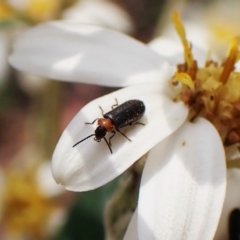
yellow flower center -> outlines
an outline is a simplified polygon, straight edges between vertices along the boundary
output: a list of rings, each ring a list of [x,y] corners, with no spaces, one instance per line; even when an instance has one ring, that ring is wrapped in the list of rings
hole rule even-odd
[[[12,17],[14,13],[13,14],[13,10],[7,3],[3,2],[0,2],[0,21],[8,20],[8,19],[12,18]]]
[[[173,20],[175,27],[183,45],[185,63],[179,64],[177,72],[171,81],[172,85],[175,86],[177,82],[181,82],[182,86],[180,94],[178,94],[177,98],[185,102],[189,106],[190,110],[189,119],[192,120],[198,116],[204,117],[214,124],[220,135],[225,146],[228,146],[240,142],[240,73],[234,71],[236,62],[239,60],[240,52],[238,48],[239,42],[239,38],[235,38],[231,48],[229,54],[224,62],[218,63],[211,60],[206,60],[204,67],[197,67],[197,62],[194,58],[192,53],[191,46],[187,40],[184,28],[177,13],[174,13]]]
[[[61,1],[57,0],[27,0],[27,5],[26,14],[32,19],[37,22],[46,21],[47,21],[54,18],[59,10],[60,4]]]
[[[35,179],[36,169],[31,168],[26,171],[16,170],[11,169],[6,171],[6,175],[4,183],[4,191],[2,196],[3,200],[2,207],[3,211],[2,220],[9,238],[10,239],[20,238],[22,237],[32,239],[44,239],[49,218],[53,212],[53,210],[57,210],[53,200],[52,200],[44,196],[39,190],[38,185]]]
[[[28,20],[33,23],[36,23],[44,21],[48,21],[57,17],[62,6],[62,1],[56,0],[24,0],[21,5],[17,6],[12,6],[5,1],[1,0],[0,7],[0,21],[14,19],[19,19],[17,18]]]

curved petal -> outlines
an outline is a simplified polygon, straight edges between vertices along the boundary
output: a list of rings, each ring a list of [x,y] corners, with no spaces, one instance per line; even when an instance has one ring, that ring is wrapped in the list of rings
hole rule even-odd
[[[188,108],[181,103],[176,103],[172,101],[165,95],[160,93],[166,91],[158,84],[142,84],[136,85],[117,91],[93,101],[86,105],[74,118],[64,131],[58,143],[53,156],[52,165],[52,170],[55,180],[65,186],[65,188],[74,191],[84,191],[96,188],[103,185],[118,176],[162,139],[166,137],[177,129],[183,123],[187,116],[188,112]],[[98,106],[101,106],[105,112],[109,111],[115,102],[114,97],[121,103],[131,99],[140,99],[145,103],[146,109],[145,114],[141,120],[145,125],[143,126],[139,125],[126,127],[122,130],[132,140],[131,142],[126,139],[118,132],[112,140],[112,148],[113,154],[111,154],[105,142],[97,143],[92,138],[85,141],[73,148],[72,146],[80,140],[94,133],[96,125],[85,125],[84,122],[91,122],[95,119],[101,117],[101,112]],[[113,134],[107,134],[107,138]]]
[[[169,76],[173,75],[173,70],[170,71],[169,64],[164,61],[161,57],[142,43],[127,36],[121,33],[91,25],[83,24],[77,22],[61,21],[57,21],[40,25],[28,31],[19,38],[15,43],[13,49],[13,53],[10,57],[10,63],[16,68],[22,71],[30,72],[39,76],[67,81],[73,81],[112,86],[125,86],[142,82],[156,82],[166,80]]]
[[[184,63],[184,58],[183,47],[180,41],[169,39],[171,38],[162,37],[160,37],[155,39],[149,43],[150,48],[157,52],[159,55],[165,59],[171,64],[175,66],[178,64]],[[209,56],[209,51],[206,47],[205,49],[200,47],[194,42],[192,44],[192,52],[194,57],[197,61],[199,67],[203,67],[204,66],[206,61]],[[211,56],[213,60],[218,60],[218,58],[214,55]]]
[[[192,19],[187,20],[183,19],[185,31],[186,31],[187,39],[191,44],[196,45],[200,48],[205,50],[206,52],[210,50],[210,43],[212,36],[211,37],[211,32],[207,30],[206,25],[205,27],[203,23],[198,22],[198,23]],[[181,45],[180,40],[180,38],[177,33],[176,28],[174,27],[172,23],[171,23],[163,30],[163,34],[161,34],[167,38],[172,39],[176,41]]]
[[[155,38],[155,39],[148,43],[149,47],[162,56],[169,62],[173,65],[179,64],[183,62],[184,61],[183,48],[180,41],[172,40],[168,38],[162,37],[158,37],[160,38]],[[167,51],[164,50],[167,49]]]
[[[187,122],[179,128],[176,132],[156,146],[150,152],[145,165],[141,183],[138,208],[138,234],[140,239],[164,239],[173,240],[180,239],[191,240],[212,239],[214,235],[220,216],[225,193],[226,171],[224,151],[221,140],[215,128],[207,121],[207,120],[199,118],[195,123]]]
[[[228,239],[228,229],[229,215],[232,210],[236,208],[240,208],[240,187],[239,189],[240,183],[240,170],[232,168],[227,170],[227,187],[226,192],[225,199],[221,216],[214,240],[223,240]]]
[[[167,38],[162,37],[154,39],[152,42],[149,43],[150,48],[156,51],[160,56],[164,57],[167,61],[176,66],[178,64],[184,63],[184,60],[183,47],[181,44],[180,39],[179,41],[175,41]],[[193,44],[193,55],[197,60],[200,66],[203,66],[207,58],[207,51],[204,51],[200,49]],[[168,49],[168,51],[164,51],[164,49]]]
[[[115,30],[122,32],[129,33],[133,32],[134,27],[129,15],[118,5],[112,2],[103,0],[97,1],[92,1],[87,0],[83,1],[79,1],[73,6],[64,11],[63,18],[69,20],[73,20],[89,24],[106,27]]]

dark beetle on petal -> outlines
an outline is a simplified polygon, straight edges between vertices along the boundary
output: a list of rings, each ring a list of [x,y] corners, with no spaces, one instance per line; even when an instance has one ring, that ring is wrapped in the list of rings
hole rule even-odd
[[[111,140],[114,136],[116,133],[116,131],[120,133],[126,138],[130,141],[131,141],[124,133],[120,131],[120,128],[124,127],[128,125],[133,125],[138,124],[145,125],[142,123],[137,122],[144,114],[145,110],[145,106],[143,102],[139,100],[129,100],[120,105],[118,105],[117,100],[116,98],[116,104],[112,106],[112,110],[104,114],[102,109],[100,106],[100,108],[102,112],[103,118],[99,118],[95,119],[92,123],[85,123],[88,124],[93,124],[98,120],[97,125],[98,123],[98,127],[96,129],[94,134],[92,134],[73,145],[73,147],[74,147],[80,143],[93,136],[95,135],[94,140],[101,143],[101,139],[104,139],[109,148],[109,149],[112,154],[111,144]],[[109,132],[113,133],[109,140],[106,139],[105,136],[107,132]]]

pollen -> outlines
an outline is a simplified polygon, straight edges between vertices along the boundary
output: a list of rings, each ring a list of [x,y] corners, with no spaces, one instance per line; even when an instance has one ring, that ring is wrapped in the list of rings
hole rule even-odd
[[[0,5],[0,20],[2,21],[7,20],[11,18],[12,18],[13,14],[14,14],[13,10],[10,5],[5,2],[1,2]]]
[[[24,238],[35,239],[44,239],[46,232],[47,224],[50,217],[57,207],[51,199],[43,195],[39,190],[38,185],[35,179],[35,170],[31,168],[24,171],[13,169],[8,169],[5,171],[6,177],[4,180],[5,185],[4,190],[2,196],[2,221],[6,230],[9,239],[20,239]]]
[[[234,71],[236,62],[240,60],[240,52],[238,48],[239,44],[239,38],[234,38],[230,50],[224,61],[220,62],[213,61],[210,57],[207,58],[204,66],[199,67],[193,55],[190,42],[187,39],[184,27],[179,17],[178,13],[174,13],[172,19],[183,46],[184,52],[184,63],[180,63],[177,67],[177,71],[171,80],[172,85],[176,90],[177,99],[182,101],[189,106],[190,111],[189,116],[189,120],[192,121],[198,116],[206,118],[215,126],[219,133],[225,146],[228,146],[240,142],[240,73]],[[179,89],[179,84],[181,85],[180,90]]]
[[[27,3],[26,14],[32,19],[37,22],[47,21],[53,18],[57,13],[59,9],[60,5],[59,1],[55,0],[28,0]]]

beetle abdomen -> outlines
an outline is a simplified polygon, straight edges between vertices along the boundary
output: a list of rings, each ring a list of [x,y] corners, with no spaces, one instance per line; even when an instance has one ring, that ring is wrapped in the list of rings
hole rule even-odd
[[[139,120],[144,114],[145,110],[145,106],[143,102],[139,100],[129,100],[118,106],[105,114],[104,115],[105,118],[109,118],[111,120],[115,127],[117,129],[121,128],[125,126],[130,125]]]

